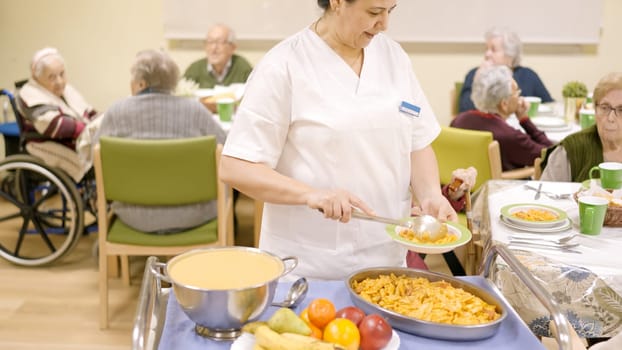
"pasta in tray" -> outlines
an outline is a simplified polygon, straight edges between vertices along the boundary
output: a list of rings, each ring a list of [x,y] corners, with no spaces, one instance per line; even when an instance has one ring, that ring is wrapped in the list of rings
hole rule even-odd
[[[500,314],[496,311],[496,307],[485,302],[480,298],[460,288],[456,288],[446,281],[439,281],[431,282],[427,279],[422,277],[417,278],[390,274],[352,282],[352,289],[361,297],[371,303],[406,316],[433,322],[458,325],[477,325],[491,322],[499,318]]]

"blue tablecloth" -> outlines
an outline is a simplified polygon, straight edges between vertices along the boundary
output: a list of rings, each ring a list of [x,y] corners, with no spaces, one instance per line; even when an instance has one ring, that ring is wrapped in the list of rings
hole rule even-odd
[[[424,349],[428,350],[453,349],[528,349],[532,350],[545,349],[542,345],[507,303],[503,300],[504,305],[511,312],[501,325],[498,331],[493,337],[482,340],[457,342],[426,338],[398,331],[401,343],[400,349]],[[217,342],[197,335],[194,330],[194,324],[183,312],[172,292],[169,297],[164,328],[160,341],[159,350],[173,350],[182,349],[186,350],[223,349],[229,349],[232,342],[228,341]],[[322,282],[310,282],[309,294],[296,310],[297,314],[304,309],[311,300],[321,297],[330,299],[338,309],[352,304],[344,282],[340,281]],[[492,293],[496,293],[484,277],[474,276],[460,278],[486,289]],[[279,283],[276,294],[275,300],[282,300],[291,284],[287,283]],[[278,308],[270,307],[260,319],[267,319]]]

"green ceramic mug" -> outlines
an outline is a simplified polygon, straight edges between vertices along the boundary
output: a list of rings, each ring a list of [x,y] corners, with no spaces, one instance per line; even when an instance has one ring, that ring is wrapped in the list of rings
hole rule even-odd
[[[596,196],[582,196],[578,198],[579,208],[580,232],[589,235],[599,235],[603,226],[606,212],[607,210],[609,201],[605,198]]]
[[[224,122],[230,122],[234,113],[235,101],[233,98],[222,98],[217,100],[217,110],[220,120]]]
[[[620,189],[622,186],[622,163],[614,162],[604,162],[590,169],[589,175],[590,179],[594,179],[594,172],[598,171],[600,173],[600,177],[601,187],[605,189]]]
[[[540,97],[532,96],[528,96],[524,97],[524,100],[529,102],[530,104],[529,111],[528,109],[527,113],[530,118],[535,116],[538,114],[538,110],[541,103],[541,99]]]
[[[584,129],[589,127],[595,124],[595,111],[592,109],[581,109],[580,112],[580,123],[581,129]]]

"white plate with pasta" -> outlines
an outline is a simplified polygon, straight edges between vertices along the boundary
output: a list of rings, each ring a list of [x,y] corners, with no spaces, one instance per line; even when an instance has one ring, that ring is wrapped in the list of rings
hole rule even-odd
[[[507,205],[501,208],[501,214],[507,221],[524,227],[541,228],[547,227],[548,228],[561,226],[567,224],[567,214],[560,209],[551,206],[531,203],[522,203],[516,204]]]
[[[451,222],[446,222],[447,235],[436,241],[432,242],[424,242],[420,241],[415,238],[408,235],[408,229],[405,227],[394,225],[387,225],[386,230],[390,237],[396,242],[404,246],[408,249],[415,252],[427,254],[441,254],[452,250],[467,243],[471,240],[472,236],[471,232],[465,227],[457,223]]]

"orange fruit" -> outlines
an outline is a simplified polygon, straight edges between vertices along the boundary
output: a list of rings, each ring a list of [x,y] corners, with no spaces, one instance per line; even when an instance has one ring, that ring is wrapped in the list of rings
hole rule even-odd
[[[310,322],[308,314],[308,308],[306,308],[300,313],[299,317],[304,320],[307,325],[311,328],[312,332],[310,336],[321,340],[323,336],[322,330]]]
[[[358,350],[361,338],[359,330],[355,323],[348,319],[342,318],[336,318],[328,323],[324,329],[323,334],[323,340],[329,342],[343,346],[348,350]]]
[[[308,312],[308,307],[301,311],[300,315],[299,315],[301,319],[302,319],[308,323],[311,323],[309,319]]]
[[[323,339],[323,334],[322,330],[311,323],[308,323],[308,326],[311,328],[312,332],[309,336],[321,340]]]
[[[318,298],[313,300],[308,307],[308,317],[310,322],[318,328],[322,329],[331,321],[335,319],[336,311],[334,304],[330,300],[322,298]]]

